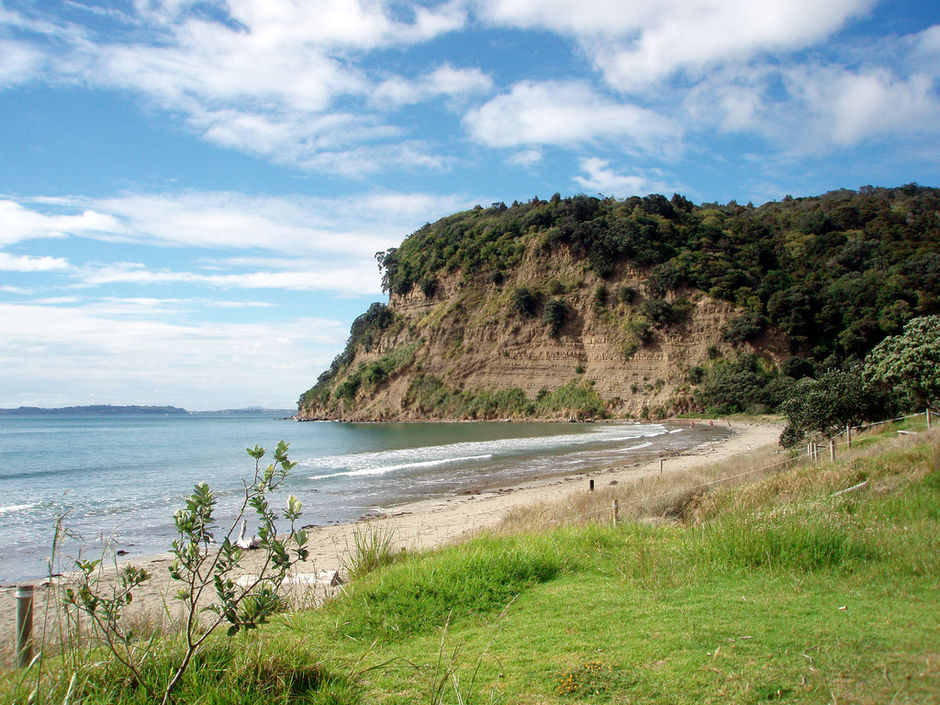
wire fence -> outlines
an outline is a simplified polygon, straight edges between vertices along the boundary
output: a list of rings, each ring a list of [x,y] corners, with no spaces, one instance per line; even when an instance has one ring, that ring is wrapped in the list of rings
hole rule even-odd
[[[780,461],[767,464],[738,473],[691,485],[685,485],[670,490],[643,496],[642,501],[649,503],[691,493],[720,484],[766,472],[775,468],[790,466],[806,461],[819,462],[819,448],[826,444],[810,443],[806,448]],[[926,416],[927,423],[926,430],[931,430],[932,417],[938,413],[929,408],[923,412],[896,417],[881,421],[851,426],[829,438],[830,461],[835,461],[835,439],[846,437],[846,431],[862,433],[878,426]],[[613,506],[594,509],[572,515],[567,513],[567,520],[588,521],[592,519],[610,518],[615,524],[619,518],[618,500],[613,500]],[[592,491],[594,485],[592,479],[591,484]]]

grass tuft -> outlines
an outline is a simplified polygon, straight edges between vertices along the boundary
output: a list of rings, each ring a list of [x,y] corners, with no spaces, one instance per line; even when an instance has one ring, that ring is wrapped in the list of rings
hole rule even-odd
[[[342,559],[342,569],[353,579],[358,579],[384,566],[389,565],[405,554],[395,550],[394,533],[392,529],[372,521],[357,525],[352,530],[352,546],[347,542],[345,554]]]
[[[346,636],[374,638],[405,636],[427,632],[459,618],[499,610],[529,586],[551,580],[561,569],[561,563],[548,546],[521,538],[482,538],[430,554],[417,556],[406,562],[388,567],[351,586],[345,599],[333,605],[338,612],[336,631]]]

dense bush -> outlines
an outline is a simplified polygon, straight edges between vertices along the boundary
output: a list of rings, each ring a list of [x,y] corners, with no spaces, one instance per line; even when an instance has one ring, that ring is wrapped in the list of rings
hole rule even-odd
[[[737,344],[743,343],[751,340],[760,335],[765,329],[768,323],[766,317],[751,311],[745,311],[744,313],[729,320],[722,330],[722,337],[725,341]]]
[[[880,419],[889,411],[886,407],[885,399],[866,386],[858,367],[847,370],[832,370],[822,374],[818,379],[804,378],[795,383],[791,389],[789,398],[780,406],[789,421],[781,437],[781,444],[788,447],[797,444],[808,436],[831,437],[848,426],[864,421]]]
[[[667,293],[688,285],[746,308],[753,315],[736,322],[728,331],[729,340],[739,342],[753,336],[767,322],[791,336],[794,351],[821,361],[834,355],[837,361],[860,359],[887,335],[898,334],[909,319],[940,312],[940,190],[914,185],[891,189],[865,187],[857,192],[843,189],[812,198],[791,198],[755,207],[713,203],[696,206],[678,194],[669,200],[658,194],[621,200],[580,196],[472,209],[424,226],[395,249],[378,254],[385,290],[399,294],[444,273],[460,272],[468,279],[511,270],[528,251],[563,251],[585,262],[598,276],[609,277],[623,265],[649,269],[645,289],[652,299],[664,299]],[[633,292],[626,288],[619,291],[620,301],[630,304]]]
[[[567,304],[561,299],[552,299],[545,305],[543,317],[543,321],[549,328],[549,333],[551,337],[555,338],[559,337],[562,328],[570,315],[570,310]]]
[[[686,321],[691,316],[692,304],[686,298],[680,298],[673,302],[669,302],[663,299],[647,299],[640,306],[640,310],[645,317],[660,327],[665,327]]]
[[[865,360],[865,375],[874,383],[901,389],[921,407],[928,406],[936,409],[940,402],[940,315],[916,318],[906,324],[901,335],[889,337],[876,346]]]
[[[696,403],[702,408],[714,413],[725,414],[750,411],[765,410],[768,405],[764,389],[773,378],[773,373],[765,371],[755,355],[742,355],[736,358],[719,360],[705,372],[704,380],[695,393]]]
[[[536,314],[539,302],[539,295],[526,287],[517,287],[513,292],[511,297],[512,307],[515,312],[525,317],[533,318]]]

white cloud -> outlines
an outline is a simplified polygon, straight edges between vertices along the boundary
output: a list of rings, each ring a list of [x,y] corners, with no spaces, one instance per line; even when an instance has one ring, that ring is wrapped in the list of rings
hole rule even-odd
[[[621,174],[611,169],[609,160],[594,157],[581,160],[581,168],[585,175],[575,177],[575,181],[583,190],[621,198],[637,195],[645,195],[653,192],[664,193],[678,190],[668,186],[658,178],[651,178],[645,175],[633,174]]]
[[[83,306],[59,304],[31,305],[0,303],[0,367],[4,368],[5,382],[0,405],[16,405],[27,397],[41,404],[54,403],[66,388],[69,396],[64,403],[76,403],[91,395],[115,403],[174,403],[193,409],[232,407],[258,403],[274,407],[291,407],[300,392],[307,388],[345,338],[345,326],[331,319],[302,318],[288,322],[244,323],[180,323],[171,316],[162,321],[151,305],[109,303]]]
[[[421,102],[439,96],[456,97],[490,91],[493,85],[492,79],[478,68],[460,69],[445,63],[433,71],[413,81],[398,77],[390,79],[378,85],[372,93],[372,101],[380,106],[398,106]]]
[[[598,139],[615,140],[626,150],[638,149],[651,150],[659,149],[679,136],[681,129],[677,123],[653,111],[630,104],[615,102],[597,94],[586,84],[578,82],[523,82],[515,85],[509,93],[497,97],[465,116],[465,123],[471,135],[485,145],[496,147],[514,147],[526,145],[573,145]]]
[[[0,245],[7,245],[27,240],[41,238],[61,238],[70,235],[89,235],[100,232],[119,232],[122,228],[116,219],[111,216],[90,210],[84,210],[78,213],[65,215],[55,214],[46,214],[35,210],[31,210],[12,200],[0,200]]]
[[[802,67],[787,71],[785,75],[791,93],[801,105],[805,106],[805,115],[811,120],[806,126],[816,135],[841,147],[854,146],[868,139],[891,135],[899,136],[915,134],[940,134],[940,101],[934,89],[932,79],[923,75],[914,75],[908,78],[898,78],[885,69],[875,69],[852,71],[836,67]]]
[[[326,171],[353,179],[361,179],[381,171],[444,171],[453,165],[454,159],[432,154],[422,142],[405,141],[356,147],[342,150],[318,152],[302,160],[300,166]]]
[[[936,24],[910,38],[911,52],[912,58],[919,63],[915,64],[919,70],[932,72],[935,77],[940,73],[940,29],[940,24]]]
[[[524,149],[509,156],[506,162],[514,166],[529,167],[537,165],[542,161],[544,155],[541,149]]]
[[[0,271],[33,272],[62,271],[69,268],[68,260],[61,258],[57,258],[46,256],[37,257],[25,255],[13,255],[4,252],[0,252]]]
[[[228,289],[261,289],[306,292],[329,292],[352,296],[381,294],[378,271],[375,262],[362,258],[342,266],[324,261],[317,262],[311,269],[302,269],[295,265],[290,268],[259,271],[218,274],[205,274],[185,271],[155,270],[138,263],[119,263],[81,268],[76,274],[77,280],[85,287],[118,284],[131,284],[143,286],[162,286],[180,284],[191,284]]]
[[[487,20],[496,24],[525,28],[542,28],[577,38],[613,87],[629,91],[641,89],[680,71],[700,72],[707,68],[727,62],[742,62],[768,52],[788,52],[808,47],[837,31],[851,18],[866,14],[875,0],[835,0],[823,3],[812,0],[670,0],[654,3],[643,0],[597,0],[573,3],[562,0],[478,0],[479,13]]]
[[[725,132],[750,132],[762,135],[786,153],[828,152],[857,146],[869,140],[914,138],[940,134],[940,102],[931,77],[922,73],[900,76],[884,67],[865,67],[849,69],[839,65],[814,63],[783,68],[760,64],[741,69],[717,72],[690,91],[683,104],[691,123],[716,127]]]
[[[40,69],[43,62],[43,54],[26,43],[0,39],[0,87],[10,86],[33,78]]]
[[[176,115],[208,141],[276,161],[309,168],[330,167],[334,162],[313,159],[323,151],[350,147],[369,140],[394,138],[398,132],[364,111],[337,110],[337,102],[345,99],[368,100],[376,83],[363,66],[368,52],[424,42],[464,26],[467,17],[461,1],[409,7],[387,0],[326,0],[314,3],[289,0],[222,0],[207,11],[188,2],[138,2],[125,13],[108,13],[114,22],[107,34],[47,15],[49,20],[30,19],[20,14],[0,13],[0,24],[46,37],[42,55],[38,43],[0,42],[0,86],[34,75],[42,63],[50,80],[138,92],[157,109]],[[420,95],[457,95],[480,90],[489,80],[477,69],[457,69],[445,64],[412,86]]]
[[[169,194],[130,194],[109,198],[32,198],[21,202],[0,200],[0,231],[14,242],[71,236],[90,238],[103,242],[180,250],[172,255],[179,263],[172,267],[150,265],[153,250],[141,249],[141,263],[68,260],[49,256],[15,255],[0,251],[0,271],[62,272],[81,287],[101,287],[116,284],[163,287],[180,284],[226,289],[241,289],[333,292],[345,296],[380,294],[380,278],[373,254],[394,246],[427,221],[469,206],[474,201],[462,196],[380,191],[330,198],[253,196],[235,192],[189,192]]]
[[[85,198],[25,199],[23,204],[10,200],[0,201],[0,243],[74,235],[118,242],[130,242],[161,246],[270,251],[294,255],[344,255],[352,257],[370,257],[375,251],[395,245],[429,218],[443,216],[471,202],[464,196],[380,191],[329,198],[255,196],[237,192],[191,192],[159,194],[130,194],[109,198],[91,199]]]

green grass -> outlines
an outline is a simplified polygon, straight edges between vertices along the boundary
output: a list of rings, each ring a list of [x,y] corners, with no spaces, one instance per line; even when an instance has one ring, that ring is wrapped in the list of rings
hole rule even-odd
[[[734,703],[935,703],[940,697],[940,438],[893,438],[887,433],[836,463],[797,467],[749,484],[716,489],[700,499],[696,516],[679,523],[570,526],[541,531],[498,533],[425,554],[412,554],[348,584],[347,594],[319,610],[282,615],[260,632],[217,640],[190,673],[179,694],[179,702],[206,703],[644,703],[651,704]],[[144,703],[146,699],[123,682],[112,664],[86,658],[69,703]],[[50,669],[37,703],[63,702],[70,672]],[[9,673],[0,692],[0,701],[24,702],[31,683]],[[175,647],[170,640],[147,668],[165,670]],[[864,481],[865,485],[848,493],[834,494]]]

